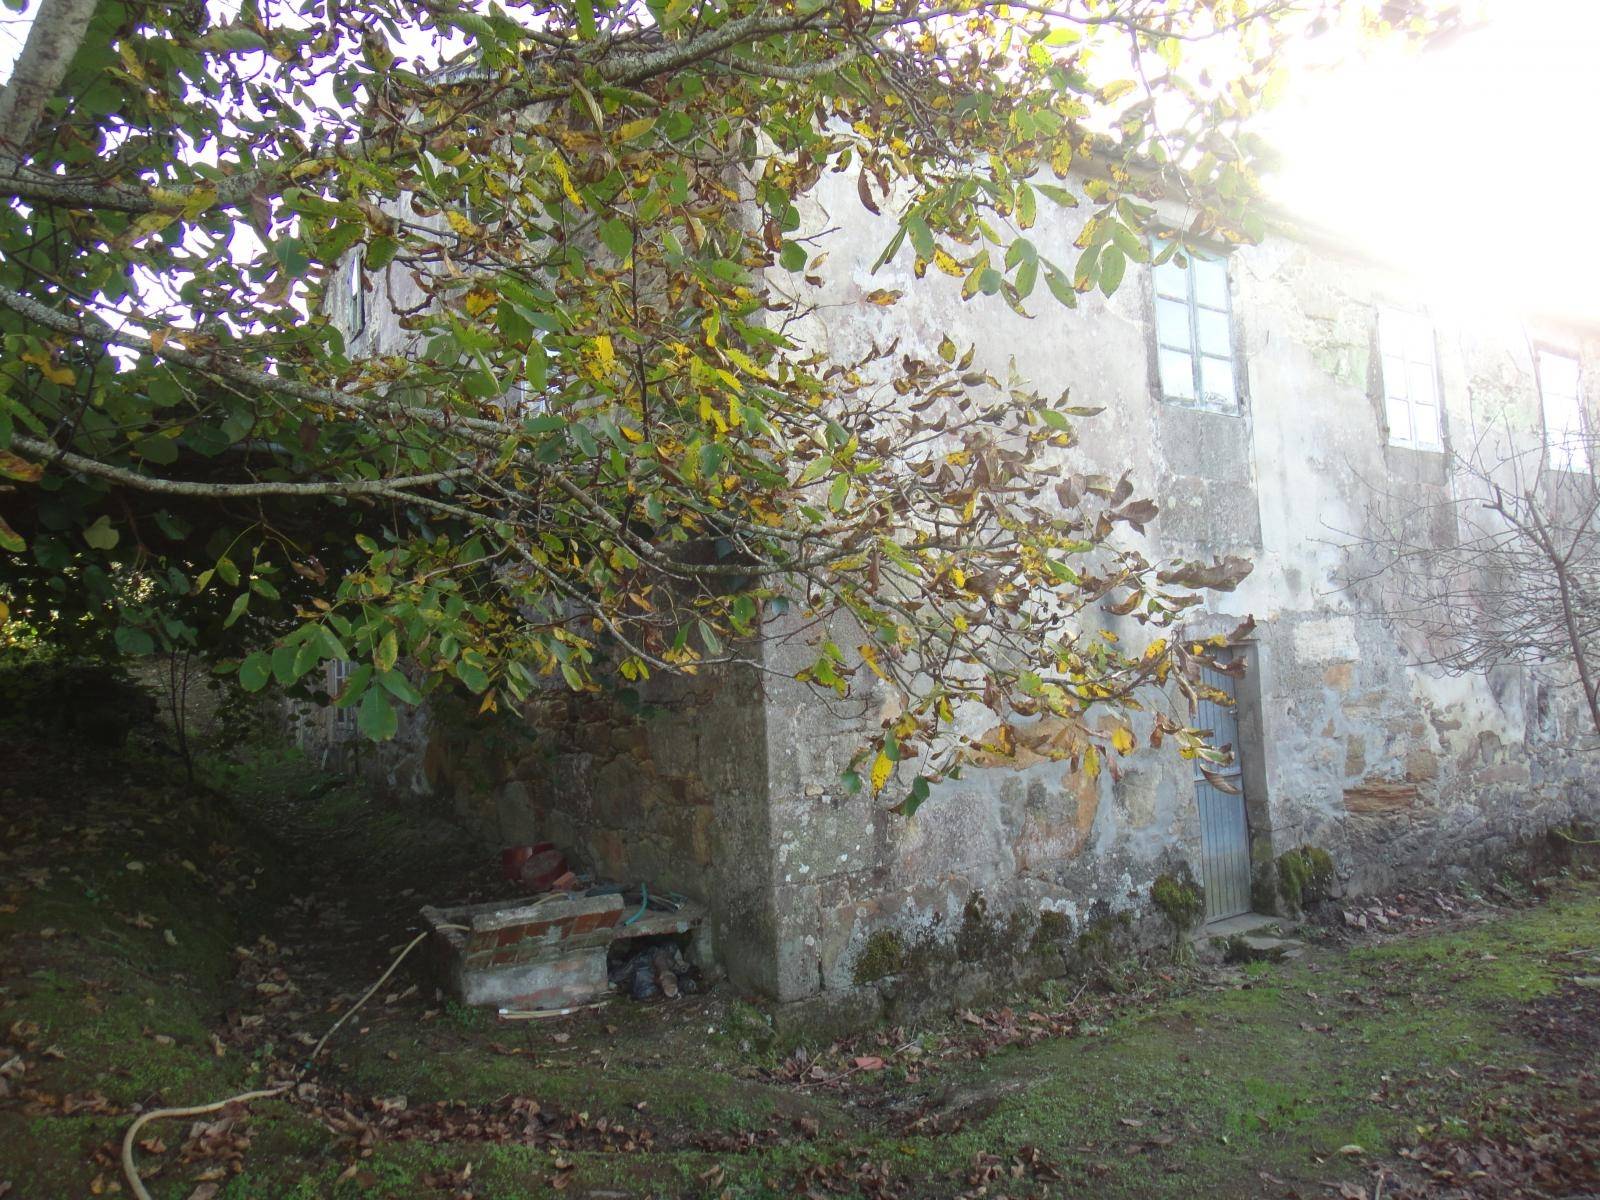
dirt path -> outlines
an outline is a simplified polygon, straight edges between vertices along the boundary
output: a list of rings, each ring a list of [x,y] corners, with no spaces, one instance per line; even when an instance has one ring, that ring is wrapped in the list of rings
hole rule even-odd
[[[1596,1195],[1596,1059],[1600,1023],[1600,885],[1569,877],[1543,899],[1496,906],[1460,896],[1399,902],[1381,931],[1315,940],[1299,961],[1178,974],[1147,967],[1132,992],[1062,986],[923,1030],[879,1030],[845,1044],[786,1043],[757,1007],[724,990],[659,1006],[625,1002],[570,1020],[507,1024],[440,1000],[424,978],[402,973],[348,1026],[294,1096],[210,1121],[155,1129],[141,1151],[157,1196],[207,1198],[788,1196],[1433,1197]],[[408,938],[423,900],[481,898],[497,889],[493,863],[447,823],[376,802],[287,760],[251,763],[221,778],[256,832],[221,816],[198,823],[157,771],[70,772],[45,763],[12,776],[0,869],[0,1031],[0,1196],[111,1195],[118,1182],[106,1149],[137,1107],[208,1100],[285,1075]]]

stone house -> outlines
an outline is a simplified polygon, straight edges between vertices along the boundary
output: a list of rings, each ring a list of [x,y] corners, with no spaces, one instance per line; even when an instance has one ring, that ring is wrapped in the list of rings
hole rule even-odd
[[[852,187],[837,177],[823,184],[812,215],[833,265],[802,336],[843,359],[892,339],[930,359],[942,337],[978,345],[978,365],[1003,376],[1010,364],[1046,395],[1070,386],[1076,403],[1106,408],[1086,424],[1080,469],[1125,470],[1162,509],[1147,535],[1149,557],[1243,555],[1256,564],[1249,579],[1188,622],[1193,637],[1227,632],[1252,615],[1255,632],[1230,652],[1246,662],[1235,710],[1205,714],[1237,752],[1238,795],[1215,789],[1175,755],[1149,751],[1092,780],[1022,748],[1015,760],[964,772],[907,820],[838,784],[874,704],[845,709],[780,676],[797,648],[775,639],[756,649],[777,672],[740,671],[652,683],[633,713],[592,697],[553,693],[530,707],[527,744],[494,749],[420,719],[395,748],[358,748],[332,723],[310,727],[310,740],[365,755],[397,786],[446,796],[501,842],[552,840],[599,874],[686,893],[709,908],[713,951],[736,984],[781,1000],[876,1005],[881,989],[863,964],[872,947],[972,947],[973,921],[988,922],[980,941],[1069,939],[1116,913],[1146,911],[1153,878],[1183,861],[1204,884],[1210,920],[1277,905],[1273,861],[1286,850],[1311,844],[1333,855],[1340,889],[1357,894],[1458,866],[1485,865],[1551,825],[1600,815],[1600,753],[1559,672],[1513,667],[1457,678],[1417,664],[1427,649],[1376,617],[1371,587],[1345,587],[1345,535],[1362,531],[1377,490],[1444,497],[1454,485],[1446,452],[1493,417],[1554,441],[1598,417],[1600,329],[1527,318],[1484,297],[1448,293],[1316,234],[1286,232],[1187,266],[1137,267],[1110,300],[1090,295],[1076,313],[1036,297],[1025,319],[998,302],[961,302],[958,280],[912,277],[907,255],[872,274],[886,226],[863,218]],[[1034,242],[1066,249],[1078,232],[1077,217],[1041,214]],[[399,335],[376,313],[359,315],[368,339]],[[905,291],[889,310],[865,300],[880,287]]]

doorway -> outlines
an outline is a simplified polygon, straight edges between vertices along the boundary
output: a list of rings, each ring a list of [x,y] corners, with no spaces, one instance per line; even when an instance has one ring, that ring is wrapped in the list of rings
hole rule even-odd
[[[1201,772],[1201,760],[1195,759],[1194,782],[1201,834],[1201,881],[1204,887],[1207,922],[1222,920],[1251,911],[1251,869],[1250,836],[1244,791],[1244,759],[1239,737],[1236,680],[1231,676],[1205,666],[1201,673],[1204,683],[1234,700],[1232,707],[1203,698],[1197,714],[1197,727],[1211,730],[1213,745],[1232,747],[1233,762],[1210,770],[1215,783]],[[1226,649],[1212,656],[1219,662],[1231,662],[1235,652]]]

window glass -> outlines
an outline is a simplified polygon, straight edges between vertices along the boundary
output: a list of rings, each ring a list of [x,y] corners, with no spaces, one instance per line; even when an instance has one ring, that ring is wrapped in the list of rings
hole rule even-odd
[[[1191,255],[1191,269],[1194,279],[1196,300],[1202,305],[1226,311],[1228,307],[1227,265],[1224,259],[1206,259]]]
[[[1195,399],[1194,360],[1188,353],[1161,349],[1159,353],[1160,372],[1162,391],[1165,396],[1191,400]]]
[[[1223,357],[1231,356],[1230,334],[1228,314],[1200,307],[1196,314],[1196,318],[1200,349],[1207,354]]]
[[[1538,357],[1538,377],[1544,417],[1545,439],[1551,467],[1562,470],[1588,470],[1590,463],[1585,437],[1586,424],[1581,397],[1579,361],[1576,357],[1552,352],[1541,352]]]
[[[1153,268],[1154,305],[1158,374],[1163,398],[1192,403],[1224,411],[1237,411],[1238,402],[1237,370],[1233,358],[1227,260],[1188,254],[1181,268],[1174,259]],[[1167,246],[1157,240],[1152,249],[1158,256]]]
[[[1230,359],[1201,356],[1201,376],[1202,398],[1210,407],[1232,408],[1236,402],[1233,368]]]
[[[1437,450],[1442,444],[1439,401],[1438,370],[1433,327],[1422,315],[1395,309],[1382,309],[1379,314],[1379,335],[1383,389],[1389,440],[1391,444]]]
[[[1187,351],[1191,348],[1189,311],[1187,305],[1180,301],[1158,298],[1155,303],[1158,342],[1162,345]]]

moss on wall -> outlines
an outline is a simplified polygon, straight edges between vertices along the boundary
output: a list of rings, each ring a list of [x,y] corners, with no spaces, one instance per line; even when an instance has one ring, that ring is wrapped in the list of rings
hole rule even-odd
[[[1330,898],[1336,872],[1332,859],[1326,850],[1308,844],[1285,852],[1277,858],[1278,888],[1289,913],[1301,913]]]

